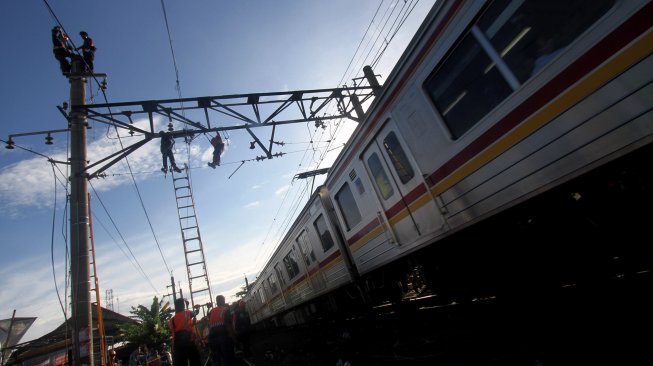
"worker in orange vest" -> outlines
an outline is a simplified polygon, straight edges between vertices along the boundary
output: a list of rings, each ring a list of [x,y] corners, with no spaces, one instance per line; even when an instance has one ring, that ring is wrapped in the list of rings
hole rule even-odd
[[[71,70],[71,65],[69,60],[67,59],[71,57],[71,52],[72,48],[69,44],[69,39],[68,35],[64,32],[62,28],[58,26],[54,26],[52,30],[53,53],[56,59],[60,64],[60,69],[64,75],[68,74]]]
[[[209,328],[208,342],[211,352],[213,360],[216,364],[220,364],[224,366],[231,366],[235,364],[234,344],[233,340],[234,334],[232,316],[230,309],[225,303],[225,297],[219,294],[216,298],[216,307],[211,309],[208,316]]]
[[[195,343],[195,314],[189,310],[186,310],[186,306],[185,299],[180,298],[175,300],[175,315],[169,321],[169,327],[172,334],[173,350],[173,364],[176,366],[187,366],[189,362],[191,366],[201,366],[200,354]]]

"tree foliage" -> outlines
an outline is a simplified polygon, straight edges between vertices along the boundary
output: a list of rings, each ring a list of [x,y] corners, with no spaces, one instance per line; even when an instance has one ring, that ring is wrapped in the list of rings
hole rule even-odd
[[[125,324],[120,327],[120,339],[138,345],[146,345],[149,349],[153,348],[160,349],[163,343],[168,343],[170,338],[170,332],[167,325],[169,319],[173,316],[173,311],[167,302],[164,306],[163,300],[159,301],[156,295],[149,309],[141,304],[136,307],[132,307],[130,313],[140,322],[137,324]]]
[[[245,285],[241,286],[241,290],[236,293],[235,296],[242,299],[252,288],[254,284],[252,283],[253,284]]]

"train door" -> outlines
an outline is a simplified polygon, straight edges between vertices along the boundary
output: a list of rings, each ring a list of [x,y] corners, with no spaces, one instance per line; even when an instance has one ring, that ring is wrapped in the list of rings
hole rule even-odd
[[[422,172],[419,171],[394,123],[389,119],[384,126],[365,150],[362,156],[363,163],[375,189],[383,210],[379,215],[383,217],[389,225],[394,236],[400,245],[409,245],[443,228],[444,220],[423,179]]]

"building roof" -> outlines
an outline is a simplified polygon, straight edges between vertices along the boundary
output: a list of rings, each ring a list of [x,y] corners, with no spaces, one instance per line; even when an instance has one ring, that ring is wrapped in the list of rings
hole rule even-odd
[[[69,347],[71,343],[71,335],[73,330],[71,317],[54,330],[37,339],[14,346],[15,351],[8,360],[7,365],[18,364],[22,363],[24,360],[36,357]],[[105,337],[114,337],[118,336],[119,330],[118,326],[124,324],[132,323],[133,324],[138,323],[138,321],[105,308],[101,308]],[[92,308],[92,318],[94,329],[97,329],[97,311],[95,305]]]

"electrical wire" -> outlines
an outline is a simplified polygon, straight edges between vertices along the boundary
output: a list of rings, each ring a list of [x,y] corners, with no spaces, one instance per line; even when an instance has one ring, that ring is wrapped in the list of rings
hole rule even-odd
[[[54,194],[53,213],[52,217],[51,240],[51,261],[52,271],[55,289],[57,296],[64,318],[67,319],[67,312],[63,304],[57,283],[55,267],[54,260],[54,237],[56,216],[57,204],[57,178],[55,168],[55,163],[51,162],[52,166],[52,170],[54,178]]]
[[[176,81],[176,87],[182,108],[182,115],[184,115],[184,110],[183,106],[181,89],[180,85],[179,76],[179,70],[177,64],[174,50],[172,42],[171,34],[165,6],[164,0],[160,0],[163,13],[166,28],[172,57],[174,67],[175,71]]]
[[[95,196],[99,201],[107,216],[113,225],[114,228],[122,240],[125,246],[136,264],[137,268],[141,274],[148,282],[155,292],[159,295],[158,291],[154,285],[136,257],[128,244],[119,230],[115,222],[109,213],[104,203],[91,182],[89,182]]]
[[[388,36],[392,31],[392,26],[397,23],[398,25],[390,37],[384,37],[385,42],[385,46],[380,48],[374,56],[374,66],[378,63],[387,48],[408,17],[419,1],[417,0],[411,9],[402,17],[402,11],[396,16],[388,33]],[[358,70],[362,69],[362,65],[360,68],[353,68],[351,72],[349,71],[352,65],[359,64],[354,62],[359,51],[363,43],[376,19],[383,4],[383,1],[381,1],[363,35],[349,63],[337,85],[341,85],[346,78],[348,74],[351,76],[354,70]],[[329,134],[330,138],[326,147],[318,160],[316,167],[320,166],[326,157],[327,153],[335,149],[344,147],[344,145],[331,148],[330,147],[336,140],[339,132],[343,124],[344,119],[341,119],[336,123],[336,127],[332,134]],[[384,24],[380,30],[377,26],[378,34],[362,62],[363,66],[367,60],[368,60],[377,41],[380,37],[394,12],[393,4],[392,3],[381,18],[381,22]],[[267,241],[273,226],[277,221],[277,219],[288,195],[288,190],[283,198],[279,208],[273,219],[273,220],[260,247],[255,260],[254,263],[258,263],[259,254],[266,241]],[[294,220],[294,216],[298,208],[302,201],[299,199],[292,204],[291,204],[285,219],[292,217]],[[284,220],[279,227],[286,227],[290,224]],[[313,135],[309,129],[309,136],[311,141],[315,141]],[[391,7],[393,10],[387,18],[385,17]],[[275,238],[280,236],[278,229],[277,233],[271,237]],[[265,255],[265,262],[269,261],[269,257]],[[368,42],[361,53],[367,49]],[[324,135],[324,131],[322,132],[319,142]],[[273,250],[276,246],[276,245],[274,246],[270,246]],[[311,159],[315,162],[313,155]],[[406,6],[406,2],[404,0],[404,6]],[[330,109],[325,112],[328,113]],[[283,238],[279,238],[281,241]],[[269,254],[271,256],[273,252]],[[395,5],[399,2],[397,1]],[[302,157],[302,162],[304,161]]]

